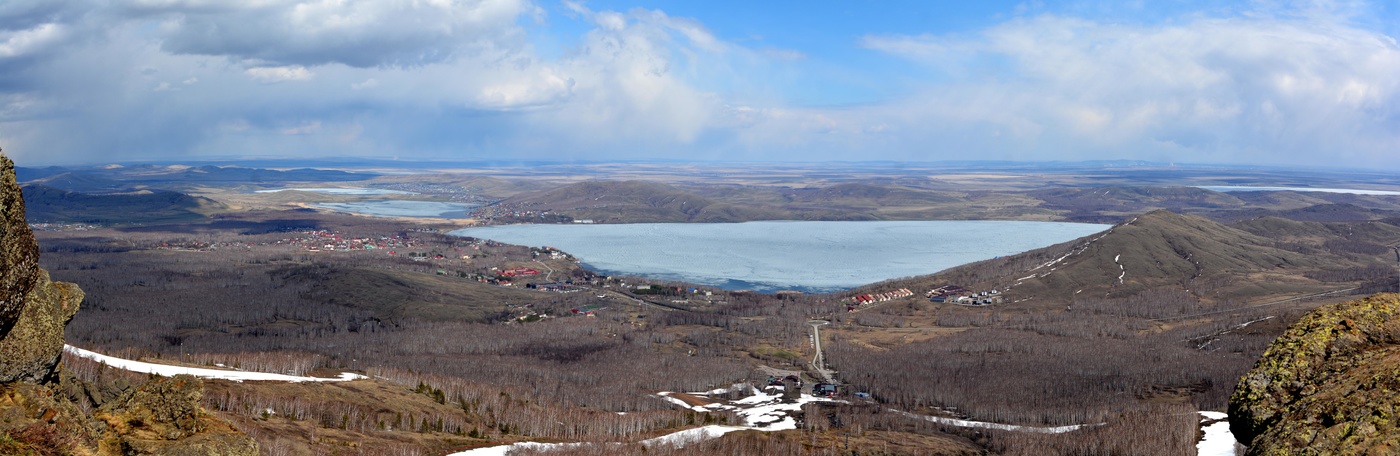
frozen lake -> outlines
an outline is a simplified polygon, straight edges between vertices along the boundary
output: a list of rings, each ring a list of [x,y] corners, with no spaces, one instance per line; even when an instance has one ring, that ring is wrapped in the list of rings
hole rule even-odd
[[[1371,190],[1361,189],[1329,188],[1289,187],[1240,186],[1200,186],[1199,188],[1220,192],[1276,191],[1314,192],[1333,193],[1340,193],[1364,195],[1396,196],[1400,195],[1400,191]]]
[[[383,217],[444,218],[467,218],[467,213],[473,208],[479,206],[474,204],[424,201],[392,200],[368,201],[340,203],[322,203],[310,205],[311,207],[336,211]]]
[[[761,222],[704,224],[536,225],[506,225],[455,230],[449,234],[488,239],[516,245],[557,247],[579,258],[586,267],[605,274],[642,276],[660,280],[676,280],[731,289],[770,291],[793,289],[814,292],[841,290],[893,278],[927,274],[962,264],[1032,250],[1103,231],[1111,225],[1015,221],[870,221],[856,222],[766,221]]]
[[[373,196],[381,195],[414,194],[411,192],[385,189],[363,188],[283,188],[279,189],[258,190],[254,193],[273,193],[285,191],[298,191],[340,195]]]

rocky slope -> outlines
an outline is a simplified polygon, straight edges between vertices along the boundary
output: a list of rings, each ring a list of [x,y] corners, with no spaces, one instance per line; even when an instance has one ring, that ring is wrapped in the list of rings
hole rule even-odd
[[[1294,324],[1268,348],[1252,370],[1241,379],[1231,399],[1229,413],[1231,429],[1238,440],[1249,445],[1250,455],[1341,454],[1396,454],[1400,449],[1400,353],[1400,294],[1381,294],[1362,299],[1318,308]]]
[[[257,455],[257,443],[201,409],[202,385],[194,378],[159,379],[120,393],[115,399],[105,401],[95,417],[84,413],[65,392],[86,389],[63,376],[58,365],[62,354],[64,327],[77,311],[84,294],[75,284],[50,281],[48,272],[38,267],[38,246],[25,219],[24,202],[15,178],[13,161],[0,155],[0,234],[0,339],[0,454],[66,454],[89,455],[147,454],[218,455]]]

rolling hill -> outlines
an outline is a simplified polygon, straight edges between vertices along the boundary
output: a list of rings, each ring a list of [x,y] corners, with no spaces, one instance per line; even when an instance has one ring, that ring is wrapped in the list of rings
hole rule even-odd
[[[113,224],[137,224],[188,221],[204,218],[207,213],[223,209],[223,204],[209,199],[176,192],[160,190],[152,191],[148,190],[126,193],[102,194],[91,194],[68,191],[40,185],[27,185],[22,188],[27,211],[27,219],[32,222],[67,222]]]
[[[623,181],[619,182],[586,182],[568,185],[548,190],[520,195],[504,200],[502,206],[562,213],[577,219],[592,219],[602,223],[707,222],[732,222],[781,218],[785,213],[732,205],[696,195],[668,185],[641,181]]]
[[[957,267],[934,275],[892,282],[911,289],[925,289],[947,282],[979,290],[1002,290],[1010,308],[1038,308],[1067,305],[1088,298],[1125,298],[1149,291],[1174,290],[1186,292],[1204,302],[1241,302],[1272,297],[1303,295],[1362,286],[1372,276],[1386,273],[1388,245],[1400,241],[1400,227],[1379,222],[1360,224],[1329,224],[1272,218],[1261,219],[1230,226],[1201,217],[1158,210],[1133,218],[1102,233],[1047,248]]]

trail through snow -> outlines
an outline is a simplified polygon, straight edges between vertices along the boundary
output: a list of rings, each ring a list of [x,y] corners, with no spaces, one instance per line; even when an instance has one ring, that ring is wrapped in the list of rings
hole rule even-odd
[[[187,367],[167,365],[122,359],[79,348],[65,344],[65,351],[79,357],[94,360],[119,369],[143,373],[151,373],[168,377],[183,374],[204,378],[229,380],[239,382],[246,381],[321,382],[333,382],[354,380],[368,378],[362,375],[346,372],[335,378],[308,377],[269,373]]]

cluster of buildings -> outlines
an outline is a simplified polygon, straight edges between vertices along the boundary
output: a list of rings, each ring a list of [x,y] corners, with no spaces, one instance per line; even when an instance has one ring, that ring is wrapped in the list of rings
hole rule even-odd
[[[545,246],[537,249],[532,247],[532,256],[537,258],[542,255],[547,255],[551,259],[573,259],[572,256],[554,247]]]
[[[540,271],[532,268],[522,267],[518,267],[500,271],[500,275],[508,277],[526,276],[533,275],[540,275]]]
[[[1001,303],[1002,299],[999,291],[994,290],[979,292],[973,292],[959,286],[953,285],[946,285],[932,289],[926,294],[931,302],[942,303],[946,302],[964,305],[987,305]]]
[[[377,184],[373,187],[407,192],[416,194],[433,195],[455,202],[474,203],[480,204],[492,202],[482,195],[474,194],[472,190],[465,187],[428,182],[408,182],[406,183]]]
[[[524,206],[512,203],[499,204],[485,205],[473,209],[468,216],[481,222],[487,224],[498,219],[538,219],[558,222],[556,214],[549,210],[532,210],[524,208]]]
[[[417,244],[412,240],[401,236],[360,237],[350,236],[337,231],[321,230],[301,230],[287,233],[292,236],[272,241],[251,242],[247,241],[212,241],[184,239],[163,241],[146,247],[162,250],[210,251],[225,249],[251,249],[257,247],[290,247],[308,252],[364,250],[410,248]]]
[[[86,231],[98,229],[101,226],[93,224],[69,223],[30,223],[29,225],[32,231]]]
[[[408,239],[399,236],[361,237],[346,236],[337,231],[319,230],[311,230],[297,233],[302,237],[283,239],[276,244],[287,244],[303,246],[307,251],[331,251],[389,249],[400,248],[413,248],[416,244]]]
[[[969,290],[957,285],[948,284],[932,289],[926,293],[926,297],[935,302],[945,302],[948,297],[962,293],[965,293]]]
[[[848,308],[848,311],[860,306],[913,296],[913,292],[905,288],[901,288],[890,292],[866,294],[860,294],[849,298],[853,305]]]
[[[589,287],[566,282],[552,282],[550,283],[530,283],[526,284],[526,288],[531,289],[536,289],[544,291],[549,291],[561,293],[569,293],[587,290]]]

